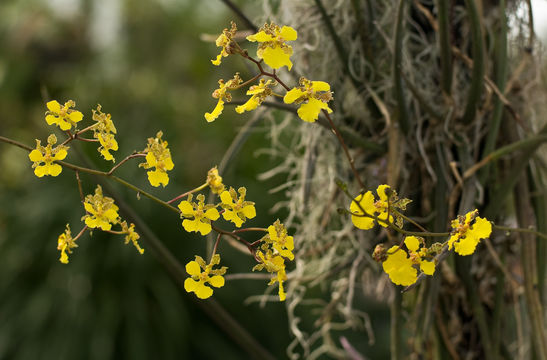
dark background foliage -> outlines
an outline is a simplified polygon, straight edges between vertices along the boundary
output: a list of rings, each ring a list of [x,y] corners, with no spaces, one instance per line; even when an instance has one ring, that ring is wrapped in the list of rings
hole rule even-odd
[[[44,141],[53,129],[44,122],[45,103],[49,100],[74,100],[88,122],[92,111],[99,103],[115,122],[120,149],[116,154],[118,161],[134,150],[143,150],[147,139],[162,129],[175,163],[169,186],[164,189],[150,188],[145,171],[132,162],[120,169],[119,176],[167,200],[203,183],[208,169],[218,164],[238,130],[250,117],[227,114],[213,124],[206,123],[202,115],[214,107],[216,101],[210,96],[220,77],[228,78],[243,65],[238,60],[226,61],[220,69],[209,63],[218,51],[213,43],[199,39],[202,34],[217,35],[234,18],[228,8],[218,1],[73,1],[8,0],[0,2],[0,133],[30,145],[37,139]],[[34,176],[26,152],[3,144],[0,149],[0,352],[1,359],[94,359],[209,358],[240,359],[246,354],[194,303],[193,294],[186,294],[181,287],[183,279],[172,279],[149,250],[140,256],[132,246],[123,245],[123,237],[96,232],[80,239],[68,265],[58,263],[57,237],[69,222],[74,235],[82,228],[80,219],[83,214],[74,173],[65,169],[59,177],[38,179]],[[215,298],[273,354],[282,358],[289,341],[283,304],[273,303],[266,308],[242,303],[247,296],[263,293],[267,286],[267,279],[229,282],[224,288],[215,292]],[[184,233],[178,217],[145,198],[137,200],[134,193],[114,183],[114,188],[134,209],[183,265],[197,254],[206,257],[205,240],[198,235]],[[264,195],[276,182],[257,182],[256,174],[267,169],[264,159],[255,157],[255,150],[265,145],[264,132],[255,131],[223,177],[228,185],[248,187],[248,199],[257,199],[257,217],[251,225],[264,226],[283,215],[269,212],[277,198]],[[251,258],[221,244],[222,261],[232,273],[247,272],[254,265]],[[94,144],[74,145],[67,161],[83,164],[77,150],[98,169],[107,169],[112,165],[100,158]],[[82,175],[84,193],[92,193],[98,180],[92,176]]]

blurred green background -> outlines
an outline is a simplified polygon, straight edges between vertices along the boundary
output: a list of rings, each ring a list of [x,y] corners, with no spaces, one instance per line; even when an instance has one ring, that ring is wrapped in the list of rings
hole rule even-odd
[[[230,58],[219,68],[209,63],[218,52],[214,44],[200,39],[201,34],[217,35],[235,17],[221,1],[162,0],[152,1],[121,0],[3,0],[0,4],[0,134],[33,146],[36,138],[45,143],[48,134],[55,130],[44,122],[45,102],[52,99],[62,102],[72,98],[89,122],[92,110],[99,103],[115,122],[120,149],[116,154],[118,161],[134,150],[143,150],[148,139],[162,129],[176,164],[166,189],[149,187],[146,172],[133,161],[120,169],[119,176],[166,200],[203,183],[208,169],[218,164],[233,138],[250,116],[235,116],[229,110],[213,124],[207,124],[202,115],[216,106],[211,94],[220,78],[226,79],[245,68],[241,60]],[[59,177],[35,178],[26,151],[0,143],[0,359],[136,359],[207,358],[240,359],[248,356],[198,308],[191,297],[168,274],[149,250],[142,256],[131,246],[124,246],[122,237],[96,232],[81,238],[67,266],[58,262],[57,239],[69,222],[74,235],[82,228],[80,219],[84,214],[73,172],[65,169]],[[243,305],[246,297],[264,292],[268,280],[228,281],[225,287],[215,292],[214,297],[275,356],[283,358],[289,341],[284,304],[275,302],[262,309],[257,304]],[[227,184],[247,187],[249,200],[256,199],[258,216],[248,225],[265,226],[284,214],[268,212],[279,198],[264,195],[276,182],[258,182],[255,175],[270,168],[265,155],[257,159],[254,152],[267,144],[259,126],[241,150],[240,155],[223,176]],[[206,257],[205,238],[184,232],[177,216],[145,198],[138,200],[133,192],[113,184],[181,263],[185,264],[197,254]],[[251,258],[221,244],[222,264],[229,267],[230,273],[248,272],[254,264]],[[112,164],[101,159],[94,144],[73,145],[90,158],[95,168],[108,169]],[[97,183],[95,178],[82,174],[84,193],[92,193]],[[82,164],[74,151],[66,160]]]

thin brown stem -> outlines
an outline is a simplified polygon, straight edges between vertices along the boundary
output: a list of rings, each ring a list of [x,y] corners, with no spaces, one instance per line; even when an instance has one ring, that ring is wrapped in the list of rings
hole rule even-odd
[[[433,237],[441,237],[448,236],[451,234],[448,232],[444,232],[440,233],[423,231],[425,232],[418,232],[408,231],[400,228],[394,224],[386,220],[378,218],[378,215],[371,215],[365,212],[362,209],[360,205],[357,201],[353,200],[360,208],[360,210],[364,212],[363,214],[358,213],[354,213],[350,211],[345,210],[353,216],[360,217],[368,217],[373,219],[380,223],[387,225],[390,228],[401,234],[409,236]]]
[[[497,225],[493,225],[492,227],[497,230],[505,231],[510,232],[514,232],[527,233],[535,235],[538,237],[542,238],[547,240],[547,235],[545,234],[532,229],[506,227]]]
[[[188,196],[188,195],[204,189],[206,186],[207,188],[207,183],[205,183],[196,188],[186,192],[166,202],[168,204],[170,204],[184,197]]]
[[[245,240],[233,232],[230,232],[219,228],[213,225],[212,224],[212,229],[218,233],[221,234],[229,236],[236,240],[245,244],[248,249],[253,256],[255,252],[253,248],[250,243]]]
[[[285,90],[289,91],[290,88],[275,74],[275,72],[272,74],[268,73],[264,73],[264,75],[269,76],[276,80]]]
[[[251,83],[255,81],[263,75],[262,73],[256,75],[250,79],[240,84],[236,87],[234,87],[234,91],[236,89],[239,89],[246,86]]]
[[[261,242],[263,241],[260,239],[255,241],[249,244],[251,245],[249,246],[253,247],[260,243]]]
[[[245,52],[241,52],[243,53],[240,53],[243,57],[251,61],[256,64],[258,68],[262,75],[264,72],[262,65],[261,66],[262,60],[257,60],[250,56]]]
[[[106,176],[108,177],[133,190],[138,194],[141,194],[146,197],[176,213],[180,214],[180,210],[175,207],[149,193],[114,175],[109,175],[111,176]]]
[[[215,242],[212,253],[211,258],[209,263],[211,263],[214,256],[216,254],[217,248],[219,244],[220,240],[222,236],[222,233],[218,233],[218,235]]]
[[[78,188],[80,196],[81,202],[84,203],[84,197],[83,193],[81,180],[79,175],[79,171],[75,171],[75,175],[77,180]]]
[[[73,238],[74,242],[75,241],[83,235],[84,233],[88,228],[88,227],[86,224],[79,233],[74,237]]]
[[[99,142],[99,140],[97,139],[84,138],[78,137],[77,139],[84,142]]]
[[[145,157],[146,155],[147,154],[136,152],[134,152],[134,153],[128,156],[121,161],[110,170],[107,174],[107,175],[111,176],[116,169],[117,169],[123,164],[129,160],[134,158],[141,157]]]
[[[62,166],[70,169],[76,171],[104,177],[110,178],[133,190],[139,194],[147,197],[161,205],[168,208],[173,211],[179,213],[179,210],[164,201],[145,191],[116,176],[112,175],[107,172],[100,171],[84,167],[79,166],[63,161],[58,161],[58,160],[54,162]],[[28,151],[32,151],[34,149],[22,143],[0,136],[0,141],[17,146]]]
[[[278,82],[284,89],[288,91],[290,88],[278,77],[275,68],[272,73],[266,72],[262,66],[262,60],[259,61],[253,58],[246,53],[242,53],[242,56],[251,61],[255,64],[260,72],[261,73],[253,78],[253,79],[257,78],[261,76],[267,76],[272,78]],[[243,84],[240,86],[239,87],[243,86]]]
[[[264,232],[268,232],[268,229],[265,228],[251,227],[250,228],[240,229],[232,231],[232,233],[236,234],[237,233],[247,232],[252,231]]]
[[[78,138],[78,136],[85,132],[92,129],[98,125],[98,123],[96,123],[94,124],[89,126],[79,131],[74,134],[74,138]]]
[[[355,167],[354,160],[350,154],[348,148],[339,131],[335,125],[332,119],[327,111],[323,109],[322,111],[329,123],[332,130],[335,134],[338,140],[343,148],[345,154],[349,162],[355,177],[357,180],[361,188],[364,190],[365,186],[360,176]],[[261,61],[258,61],[249,56],[248,54],[244,53],[243,56],[256,64],[258,68],[262,75],[271,77],[277,81],[285,90],[289,91],[290,88],[277,76],[275,70],[271,73],[265,72],[261,64]]]
[[[80,138],[79,135],[80,135],[96,126],[98,124],[93,124],[73,134],[70,130],[67,130],[66,133],[68,137],[64,142],[59,145],[65,145],[72,141],[76,139],[88,142],[97,142],[100,140],[96,139]]]
[[[409,222],[424,232],[429,232],[429,231],[416,222],[410,218],[406,216],[398,211],[394,209],[391,210],[397,215],[400,216],[405,220]]]
[[[332,130],[334,132],[338,139],[350,164],[352,170],[361,188],[364,190],[365,186],[359,174],[356,169],[354,164],[354,160],[350,154],[348,149],[340,133],[331,118],[329,114],[326,110],[323,109],[322,111],[324,115],[327,119],[328,120]]]
[[[105,232],[116,235],[122,235],[127,233],[125,232],[124,232],[120,230],[121,231],[109,230],[103,230],[103,232]]]
[[[31,147],[17,141],[1,136],[0,137],[0,141],[19,147],[28,151],[31,151],[35,149]]]

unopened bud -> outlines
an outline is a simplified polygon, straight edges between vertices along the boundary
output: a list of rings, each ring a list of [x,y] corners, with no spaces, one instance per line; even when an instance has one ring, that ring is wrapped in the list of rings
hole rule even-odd
[[[378,244],[375,248],[373,253],[372,256],[375,261],[380,262],[384,262],[386,259],[387,261],[387,251],[386,247],[382,244]]]

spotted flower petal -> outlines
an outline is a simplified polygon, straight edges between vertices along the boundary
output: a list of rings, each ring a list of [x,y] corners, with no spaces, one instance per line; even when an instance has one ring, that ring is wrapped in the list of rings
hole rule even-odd
[[[492,230],[492,224],[485,218],[478,217],[478,210],[473,211],[469,212],[464,216],[460,216],[457,220],[452,221],[452,225],[453,229],[452,234],[448,242],[449,250],[453,249],[460,255],[465,256],[473,253],[481,239],[489,238]]]
[[[248,219],[256,217],[256,211],[253,202],[245,201],[246,191],[245,187],[238,188],[239,198],[233,188],[228,191],[224,191],[220,194],[221,206],[225,209],[222,215],[225,220],[233,222],[238,228]]]
[[[212,205],[207,205],[204,203],[205,197],[201,194],[197,196],[198,202],[191,202],[191,196],[189,200],[181,201],[178,206],[178,207],[181,212],[181,217],[185,218],[182,223],[183,228],[188,232],[198,232],[202,235],[206,235],[212,231],[211,221],[217,220],[220,216],[218,210]]]
[[[113,224],[117,224],[119,222],[118,207],[114,204],[114,200],[109,197],[103,196],[101,185],[98,185],[94,195],[87,195],[84,202],[84,207],[87,213],[82,219],[89,228],[99,228],[105,231],[110,230]]]
[[[206,299],[213,295],[213,289],[207,285],[217,288],[223,287],[225,283],[223,275],[226,273],[227,267],[222,267],[219,269],[214,269],[212,268],[220,263],[220,255],[216,254],[208,265],[201,257],[197,256],[195,261],[191,261],[186,264],[186,272],[191,276],[185,280],[184,287],[187,292],[193,292],[199,299]]]
[[[36,140],[36,148],[29,153],[29,158],[33,163],[34,172],[37,177],[42,177],[47,175],[54,176],[58,176],[62,171],[62,166],[53,162],[65,159],[68,153],[67,152],[68,147],[61,145],[53,148],[57,141],[57,138],[53,134],[48,137],[48,145],[43,147],[40,140]]]
[[[328,83],[321,81],[311,81],[302,77],[300,80],[300,86],[293,88],[286,93],[284,97],[284,102],[288,104],[294,103],[301,104],[297,112],[299,117],[306,122],[314,122],[318,119],[319,113],[323,110],[327,111],[327,113],[332,113],[332,109],[328,106],[328,102],[332,99],[332,94],[330,91],[330,86]]]
[[[270,24],[265,24],[258,33],[248,36],[247,39],[252,42],[258,42],[257,56],[262,59],[269,66],[274,69],[278,69],[284,66],[287,66],[288,70],[291,70],[292,64],[290,57],[293,53],[292,47],[285,42],[290,41],[297,40],[297,31],[288,26],[284,26],[281,28],[277,25],[272,23]]]
[[[161,184],[164,188],[168,184],[169,180],[167,172],[173,169],[174,167],[167,141],[162,140],[163,133],[160,131],[156,134],[156,138],[148,138],[148,143],[146,149],[143,151],[147,154],[145,158],[146,162],[139,164],[139,166],[147,169],[156,168],[147,172],[149,183],[153,186],[158,188]]]
[[[72,109],[75,105],[75,102],[71,100],[67,101],[62,107],[57,100],[52,100],[45,104],[48,109],[45,119],[48,125],[57,125],[61,130],[65,131],[70,130],[73,126],[75,127],[77,123],[83,119],[83,114],[79,111]]]

